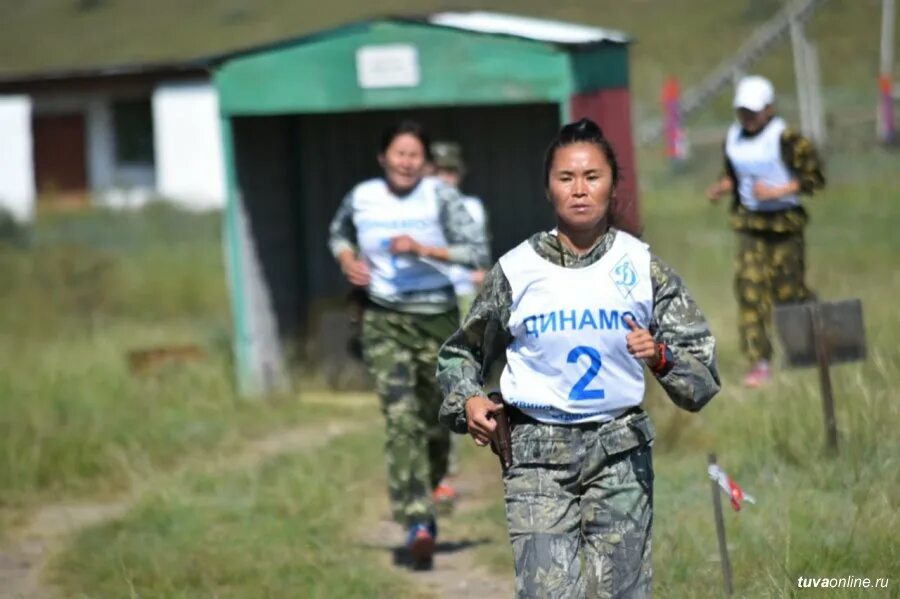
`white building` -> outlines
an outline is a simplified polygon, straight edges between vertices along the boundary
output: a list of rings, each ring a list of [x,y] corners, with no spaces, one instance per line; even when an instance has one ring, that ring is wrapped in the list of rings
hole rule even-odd
[[[92,203],[117,206],[137,206],[156,196],[196,210],[224,206],[225,187],[217,96],[204,70],[192,67],[158,66],[121,68],[99,71],[27,76],[14,79],[0,79],[0,205],[21,220],[31,220],[38,203]]]

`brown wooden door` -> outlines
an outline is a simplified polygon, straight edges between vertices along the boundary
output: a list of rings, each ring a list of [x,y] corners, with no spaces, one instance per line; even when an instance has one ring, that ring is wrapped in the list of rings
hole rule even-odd
[[[85,129],[85,119],[83,114],[66,114],[62,115],[36,115],[33,119],[33,130],[35,181],[40,198],[67,202],[82,202],[86,200],[87,184]]]

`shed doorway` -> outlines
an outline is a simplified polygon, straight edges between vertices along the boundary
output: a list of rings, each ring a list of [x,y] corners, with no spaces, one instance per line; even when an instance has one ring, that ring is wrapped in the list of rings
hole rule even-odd
[[[482,198],[488,213],[493,259],[497,258],[533,232],[552,227],[552,212],[543,192],[543,154],[561,122],[558,103],[493,106],[447,107],[339,113],[234,118],[233,126],[237,180],[280,337],[291,346],[298,340],[315,341],[321,334],[322,314],[341,305],[349,289],[327,248],[328,226],[344,196],[356,183],[382,174],[376,158],[381,132],[388,126],[408,117],[424,124],[434,140],[452,140],[462,145],[467,171],[462,192]]]
[[[86,202],[88,185],[87,174],[86,139],[86,128],[84,115],[80,113],[67,114],[35,115],[32,122],[35,186],[41,200],[67,204],[82,204]]]

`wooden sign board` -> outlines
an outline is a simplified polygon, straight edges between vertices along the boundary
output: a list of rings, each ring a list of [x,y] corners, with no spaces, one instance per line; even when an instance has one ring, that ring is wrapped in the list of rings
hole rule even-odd
[[[866,343],[861,300],[852,299],[835,302],[814,302],[776,306],[774,312],[774,322],[784,353],[785,365],[789,367],[810,367],[818,365],[815,330],[817,309],[828,364],[844,363],[863,360],[866,356]]]

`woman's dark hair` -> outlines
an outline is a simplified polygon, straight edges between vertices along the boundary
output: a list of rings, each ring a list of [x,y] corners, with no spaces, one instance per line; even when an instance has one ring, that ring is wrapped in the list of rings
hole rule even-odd
[[[381,141],[379,148],[381,154],[384,154],[396,138],[404,134],[411,135],[418,139],[423,146],[424,154],[427,161],[432,161],[431,144],[430,137],[424,127],[418,122],[411,120],[404,120],[399,123],[390,126],[383,131]]]
[[[577,143],[589,143],[595,145],[604,155],[612,171],[612,189],[615,190],[619,182],[619,167],[615,152],[610,142],[604,135],[600,127],[593,121],[585,117],[576,122],[568,124],[562,127],[557,135],[551,142],[545,154],[544,169],[544,179],[545,187],[549,187],[549,181],[550,173],[556,152],[560,148]]]
[[[612,178],[611,196],[608,211],[607,222],[611,225],[639,237],[640,232],[633,230],[621,212],[621,208],[615,194],[617,188],[620,181],[620,171],[616,153],[609,140],[605,137],[601,128],[593,121],[587,118],[583,118],[576,122],[567,124],[562,127],[547,149],[544,162],[544,179],[545,189],[549,189],[550,172],[558,149],[577,143],[587,143],[595,145],[605,157],[610,167]]]

